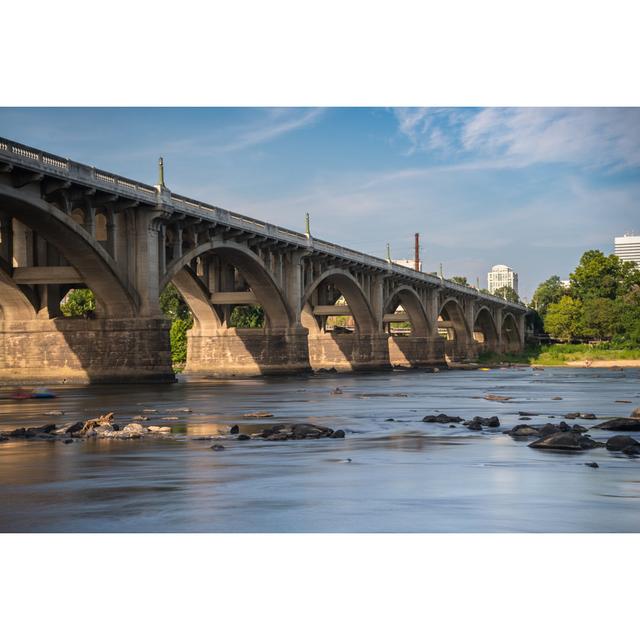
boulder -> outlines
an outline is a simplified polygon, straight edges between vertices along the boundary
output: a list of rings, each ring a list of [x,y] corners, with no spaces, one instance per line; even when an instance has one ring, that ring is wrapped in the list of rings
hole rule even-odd
[[[250,440],[251,439],[249,435],[245,434],[240,434],[237,436],[237,440],[240,441]]]
[[[293,439],[317,438],[330,436],[333,432],[333,430],[326,427],[312,424],[302,423],[291,425]]]
[[[500,422],[497,416],[493,416],[488,418],[484,418],[479,416],[476,416],[469,421],[462,423],[466,426],[470,428],[474,425],[490,427],[496,427],[500,426]]]
[[[171,427],[165,426],[149,426],[147,430],[151,433],[170,433],[171,431]]]
[[[505,433],[514,437],[528,437],[541,435],[538,429],[529,425],[517,425],[510,430]]]
[[[599,468],[599,465],[595,462],[588,462],[583,464],[586,466],[593,468]]]
[[[148,431],[146,427],[138,423],[130,423],[125,426],[121,431],[122,433],[126,433],[142,435]]]
[[[568,413],[564,415],[564,418],[567,419],[575,419],[579,417],[579,412],[571,412],[573,413]]]
[[[444,424],[454,422],[459,423],[463,421],[462,417],[454,416],[449,416],[443,413],[436,415],[428,415],[423,417],[422,421],[429,423],[440,423]]]
[[[337,429],[328,437],[333,438],[345,438],[345,434],[344,430],[338,429]]]
[[[640,419],[630,418],[613,418],[595,426],[595,428],[608,430],[623,431],[640,431]]]
[[[9,437],[5,435],[2,433],[0,433],[0,442],[5,442],[9,440]]]
[[[219,444],[215,444],[210,447],[210,448],[215,451],[221,451],[225,449],[225,448],[223,445]]]
[[[239,434],[239,427],[238,425],[234,425],[230,428],[230,432],[228,432],[232,435],[236,435]]]
[[[559,432],[539,439],[529,444],[530,447],[534,448],[565,451],[580,451],[599,446],[587,436],[575,433],[567,432]]]
[[[519,411],[518,414],[520,416],[537,416],[540,414],[535,412]]]
[[[528,421],[532,420],[532,418],[528,416],[519,416],[521,421]]]
[[[607,440],[606,445],[607,450],[612,451],[623,451],[627,447],[633,446],[640,445],[640,442],[629,436],[623,435],[619,435],[611,437]]]
[[[583,413],[581,412],[578,417],[585,420],[593,420],[598,419],[596,415],[592,413]]]
[[[588,429],[587,428],[577,424],[576,424],[571,427],[571,432],[576,433],[584,433],[588,431]]]
[[[65,439],[64,440],[64,444],[70,444],[74,442],[75,441],[71,438],[67,438]]]
[[[557,433],[561,432],[560,427],[551,423],[548,423],[539,429],[540,435],[544,437]]]
[[[469,430],[480,431],[482,430],[482,426],[480,423],[472,422],[470,424],[466,425]]]

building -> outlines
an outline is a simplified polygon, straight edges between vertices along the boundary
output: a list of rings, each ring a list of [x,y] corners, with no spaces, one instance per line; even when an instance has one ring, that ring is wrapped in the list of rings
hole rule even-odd
[[[393,263],[407,268],[415,269],[415,259],[399,259],[397,260],[392,260]],[[420,259],[418,271],[422,271],[422,262]]]
[[[625,234],[623,237],[614,237],[614,254],[624,261],[635,262],[640,268],[640,235]]]
[[[488,275],[488,286],[489,292],[493,294],[496,290],[509,285],[517,294],[518,290],[518,274],[509,267],[505,265],[494,265]]]

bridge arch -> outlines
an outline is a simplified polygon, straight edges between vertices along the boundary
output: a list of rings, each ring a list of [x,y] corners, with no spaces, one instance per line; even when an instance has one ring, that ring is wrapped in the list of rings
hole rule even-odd
[[[402,306],[407,315],[412,326],[412,330],[411,334],[416,337],[429,337],[432,332],[424,307],[415,289],[405,285],[401,285],[394,290],[388,297],[383,306],[384,314],[390,314],[395,312],[398,306]]]
[[[502,350],[506,352],[515,352],[521,350],[522,341],[522,337],[519,330],[518,325],[512,313],[508,312],[503,315],[500,334],[502,346]]]
[[[214,239],[193,248],[180,257],[170,262],[161,281],[161,290],[172,280],[179,290],[187,286],[187,278],[178,275],[188,266],[209,254],[216,255],[222,258],[236,269],[246,281],[257,300],[266,313],[269,329],[285,329],[294,324],[293,314],[280,288],[262,260],[253,252],[245,246],[234,242]],[[187,295],[193,295],[198,292],[192,288],[187,291]],[[192,298],[195,304],[197,300],[202,301],[199,295]],[[203,306],[199,304],[198,309],[204,311]],[[216,315],[219,325],[222,320]],[[207,317],[212,320],[211,314]]]
[[[481,350],[486,351],[497,351],[499,343],[499,335],[497,326],[493,315],[487,306],[481,306],[475,313],[473,332],[474,340],[478,343]]]
[[[302,303],[302,316],[301,321],[304,326],[314,333],[321,331],[320,326],[313,315],[313,309],[310,300],[315,291],[323,285],[330,285],[343,296],[349,308],[354,320],[356,333],[370,335],[376,332],[377,326],[374,314],[365,294],[356,278],[350,272],[337,268],[333,268],[324,272],[308,285],[303,294]],[[329,300],[333,305],[337,300]]]
[[[110,317],[135,317],[138,302],[138,297],[134,290],[124,282],[120,276],[114,260],[106,251],[79,223],[56,207],[31,194],[25,193],[6,185],[0,184],[0,210],[14,218],[36,233],[57,250],[66,261],[77,270],[87,287],[93,291],[102,310]]]
[[[13,280],[7,270],[1,263],[0,266],[0,320],[12,321],[31,320],[36,318],[35,308],[33,301],[29,299],[28,294],[23,291]]]
[[[464,310],[460,302],[456,298],[450,297],[444,300],[441,304],[438,319],[438,333],[445,338],[445,353],[449,359],[459,359],[467,356],[467,349],[472,337],[472,334],[465,318]]]

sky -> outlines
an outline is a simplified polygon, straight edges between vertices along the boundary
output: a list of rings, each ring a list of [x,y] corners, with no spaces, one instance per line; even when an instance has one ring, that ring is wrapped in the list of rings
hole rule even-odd
[[[390,243],[392,259],[413,258],[414,233],[420,232],[424,271],[438,271],[441,263],[445,277],[466,276],[471,284],[487,287],[487,271],[495,264],[507,264],[519,274],[520,295],[529,300],[537,284],[554,274],[566,279],[585,250],[596,248],[611,254],[614,236],[640,229],[640,108],[498,108],[0,108],[0,136],[153,185],[157,180],[157,158],[164,156],[166,186],[173,192],[303,232],[305,213],[311,214],[311,235],[383,258]]]

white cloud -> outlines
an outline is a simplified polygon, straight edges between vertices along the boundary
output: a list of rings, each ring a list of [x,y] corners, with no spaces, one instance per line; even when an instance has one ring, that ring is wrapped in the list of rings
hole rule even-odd
[[[399,132],[410,141],[412,151],[420,150],[433,152],[444,149],[455,152],[449,159],[454,162],[467,160],[471,157],[490,161],[501,160],[508,161],[514,167],[543,163],[567,163],[579,165],[618,168],[640,168],[640,109],[634,108],[489,108],[478,110],[450,110],[418,108],[395,110]]]

